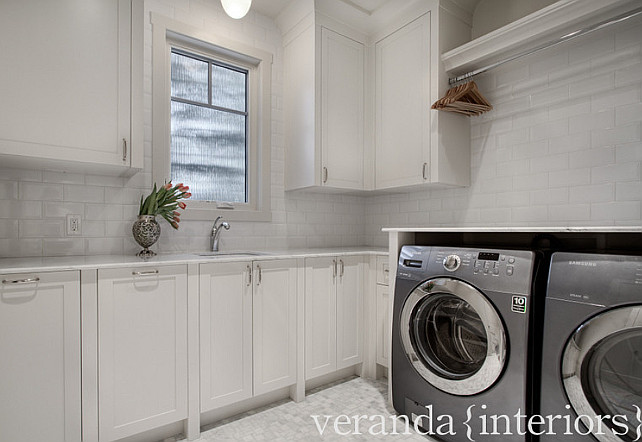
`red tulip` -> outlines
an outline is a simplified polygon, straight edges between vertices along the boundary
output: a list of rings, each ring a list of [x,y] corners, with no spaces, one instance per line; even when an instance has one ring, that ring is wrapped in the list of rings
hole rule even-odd
[[[170,181],[169,183],[167,183],[166,185],[162,186],[167,190],[171,189],[172,185]]]
[[[179,200],[178,205],[181,209],[185,209],[186,208],[186,204],[184,202],[180,201]]]
[[[178,223],[176,222],[171,222],[172,227],[176,229],[178,229]]]
[[[186,193],[185,193],[183,197],[185,198],[189,198],[193,195],[192,194],[188,192]]]

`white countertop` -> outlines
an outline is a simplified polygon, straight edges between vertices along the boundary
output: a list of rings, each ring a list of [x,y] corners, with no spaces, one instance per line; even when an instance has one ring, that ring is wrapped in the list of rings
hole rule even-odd
[[[530,227],[526,226],[520,227],[513,227],[507,226],[505,227],[419,227],[383,228],[382,231],[387,232],[408,232],[449,233],[484,232],[495,233],[507,232],[516,233],[526,233],[530,232],[537,233],[553,233],[576,232],[611,233],[642,233],[642,226],[581,226],[559,227]]]
[[[48,271],[81,270],[89,270],[105,268],[116,268],[125,266],[136,267],[147,267],[156,265],[193,264],[211,262],[234,261],[249,261],[294,258],[302,258],[326,256],[342,256],[360,254],[387,255],[389,250],[383,248],[367,247],[345,247],[285,250],[268,252],[256,251],[261,255],[233,255],[201,256],[195,253],[191,254],[161,254],[146,260],[134,256],[126,255],[73,256],[59,257],[4,258],[0,259],[0,273],[24,273]],[[226,254],[234,251],[221,251]]]

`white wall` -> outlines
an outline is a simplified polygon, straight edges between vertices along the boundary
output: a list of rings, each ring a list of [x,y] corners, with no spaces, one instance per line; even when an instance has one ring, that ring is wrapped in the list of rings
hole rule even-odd
[[[237,22],[225,16],[217,0],[147,0],[147,8],[178,20],[210,28],[227,36],[274,53],[272,148],[272,223],[234,223],[222,236],[222,249],[260,249],[309,246],[370,245],[387,246],[387,238],[379,229],[390,226],[426,226],[641,225],[642,183],[641,179],[642,145],[640,136],[642,115],[642,25],[640,21],[597,33],[581,40],[502,67],[477,79],[480,88],[495,106],[495,111],[472,119],[472,186],[466,189],[424,190],[392,195],[364,197],[283,192],[284,154],[282,98],[282,51],[280,34],[272,20],[251,11],[247,18]],[[145,59],[145,171],[129,179],[78,174],[0,169],[0,256],[36,256],[133,253],[139,249],[131,237],[131,226],[137,213],[139,197],[151,188],[151,27],[147,23]],[[178,232],[161,220],[162,234],[158,250],[165,253],[206,250],[210,222],[182,222]],[[64,221],[67,213],[83,214],[83,237],[64,237]]]
[[[371,245],[387,246],[387,238],[379,229],[391,226],[497,226],[642,225],[641,207],[642,195],[641,169],[642,157],[641,127],[642,115],[642,21],[637,20],[586,36],[577,41],[504,65],[477,78],[478,87],[494,106],[494,110],[484,115],[471,118],[472,146],[472,186],[464,189],[427,190],[368,198],[366,205],[367,242]]]
[[[140,248],[131,237],[131,226],[136,217],[140,196],[151,189],[151,26],[149,22],[149,11],[154,11],[179,21],[206,28],[224,36],[274,53],[272,97],[272,197],[273,219],[271,223],[231,222],[231,229],[222,234],[221,249],[260,249],[292,247],[358,245],[365,243],[363,216],[365,209],[365,199],[353,196],[292,193],[285,194],[283,189],[284,155],[282,99],[282,46],[280,34],[273,20],[251,11],[243,20],[233,20],[226,16],[218,0],[146,0],[145,58],[145,170],[130,179],[52,172],[0,169],[0,257],[136,253]],[[179,230],[175,231],[161,219],[162,235],[156,250],[163,252],[203,251],[208,248],[211,222],[181,222]],[[79,237],[65,237],[65,216],[70,213],[83,215],[83,235]]]

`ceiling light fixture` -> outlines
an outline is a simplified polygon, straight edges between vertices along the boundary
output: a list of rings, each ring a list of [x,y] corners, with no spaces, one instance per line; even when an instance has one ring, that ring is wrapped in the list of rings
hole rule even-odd
[[[245,16],[249,10],[252,2],[252,0],[221,0],[221,3],[224,9],[228,16],[235,19],[239,19]]]

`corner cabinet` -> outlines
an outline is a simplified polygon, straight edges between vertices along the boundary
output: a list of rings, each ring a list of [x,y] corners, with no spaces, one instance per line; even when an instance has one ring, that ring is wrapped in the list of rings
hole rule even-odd
[[[114,174],[130,173],[143,167],[142,124],[142,80],[143,0],[60,0],[53,2],[29,0],[3,2],[0,18],[0,47],[4,65],[0,72],[0,156],[3,165],[19,167],[41,168]]]
[[[106,269],[98,270],[98,399],[99,441],[116,440],[182,420],[187,418],[187,364],[187,265],[165,265],[154,267]]]
[[[297,27],[285,37],[284,62],[285,79],[284,100],[286,131],[286,190],[309,188],[324,188],[354,190],[365,190],[364,124],[365,94],[365,66],[366,48],[364,42],[356,36],[348,36],[311,21],[301,28]]]
[[[297,352],[296,318],[297,268],[296,260],[290,259],[200,264],[200,346],[201,412],[205,412],[246,399],[295,384]]]
[[[363,359],[363,300],[365,259],[361,256],[342,256],[338,257],[329,257],[309,258],[305,260],[305,358],[306,380],[310,379],[361,363]]]
[[[465,29],[457,32],[462,25],[445,10],[437,8],[426,13],[378,40],[375,45],[375,189],[387,189],[427,184],[451,186],[466,186],[470,184],[470,130],[468,117],[430,110],[432,103],[441,97],[448,88],[448,79],[441,64],[440,56],[442,48],[450,43],[444,38],[447,30],[449,36],[462,34],[465,38]]]
[[[80,301],[80,279],[78,270],[47,273],[0,275],[0,376],[0,441],[35,441],[68,442],[81,441],[81,372]]]

